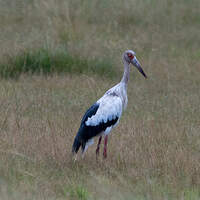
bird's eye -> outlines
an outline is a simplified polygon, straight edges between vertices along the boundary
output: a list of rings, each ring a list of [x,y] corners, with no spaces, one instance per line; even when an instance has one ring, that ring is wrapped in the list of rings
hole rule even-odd
[[[135,57],[130,53],[127,54],[130,59],[133,59]]]

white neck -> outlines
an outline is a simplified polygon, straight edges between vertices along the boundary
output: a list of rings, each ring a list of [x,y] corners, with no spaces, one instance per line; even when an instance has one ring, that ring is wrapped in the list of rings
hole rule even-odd
[[[130,68],[129,64],[130,65],[127,61],[124,60],[124,69],[123,78],[122,76],[121,82],[126,84],[127,85],[129,78]]]

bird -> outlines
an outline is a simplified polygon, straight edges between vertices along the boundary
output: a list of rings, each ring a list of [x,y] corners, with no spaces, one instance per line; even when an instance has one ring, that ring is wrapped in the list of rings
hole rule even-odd
[[[94,103],[85,113],[81,121],[80,127],[74,139],[72,147],[72,151],[73,155],[78,153],[80,146],[82,150],[82,155],[83,157],[89,146],[94,143],[94,137],[98,136],[99,138],[97,145],[96,152],[96,157],[98,157],[100,148],[101,141],[104,136],[104,141],[103,158],[107,158],[107,150],[108,136],[113,128],[119,123],[122,113],[126,108],[128,100],[127,95],[127,85],[129,80],[130,68],[131,64],[136,67],[145,78],[148,78],[142,68],[140,63],[136,57],[136,53],[132,50],[127,50],[122,54],[122,59],[124,66],[124,72],[121,81],[117,84],[105,92],[105,94]]]

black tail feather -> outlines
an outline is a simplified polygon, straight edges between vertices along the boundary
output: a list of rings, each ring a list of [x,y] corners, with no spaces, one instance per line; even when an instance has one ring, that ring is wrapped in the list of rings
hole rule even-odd
[[[75,137],[74,142],[72,148],[72,153],[77,153],[81,145],[81,143],[77,137]]]

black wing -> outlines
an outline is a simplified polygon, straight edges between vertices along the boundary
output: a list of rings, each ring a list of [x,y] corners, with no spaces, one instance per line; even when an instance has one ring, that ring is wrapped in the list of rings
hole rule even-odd
[[[102,132],[106,130],[106,128],[116,124],[119,118],[117,117],[111,120],[109,120],[105,123],[106,122],[102,121],[98,124],[95,126],[86,125],[85,123],[87,120],[89,118],[96,114],[97,111],[99,107],[99,103],[95,103],[88,109],[82,119],[80,127],[76,136],[74,142],[72,149],[72,152],[76,152],[77,153],[81,145],[82,145],[82,149],[84,149],[85,145],[86,142],[90,139],[96,136]]]

